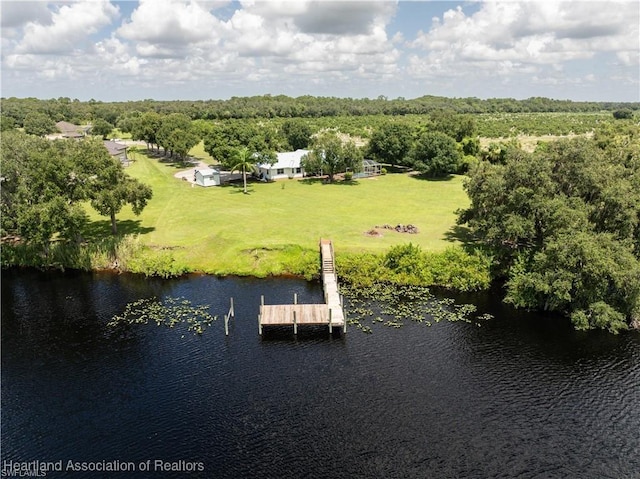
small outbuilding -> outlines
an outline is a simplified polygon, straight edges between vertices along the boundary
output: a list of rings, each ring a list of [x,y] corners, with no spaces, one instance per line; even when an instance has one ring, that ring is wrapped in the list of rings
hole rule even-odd
[[[277,161],[272,165],[265,163],[257,165],[259,174],[261,179],[272,180],[286,178],[302,178],[304,175],[304,170],[301,165],[301,160],[310,150],[299,149],[293,152],[285,152],[277,153]]]
[[[377,176],[381,174],[381,170],[382,168],[381,164],[373,160],[368,159],[364,159],[362,165],[362,171],[358,173],[354,174],[354,178],[364,178],[368,177]]]
[[[220,173],[218,170],[209,168],[204,168],[202,169],[196,169],[194,173],[194,179],[196,184],[204,187],[213,186],[217,186],[221,184],[220,177]]]

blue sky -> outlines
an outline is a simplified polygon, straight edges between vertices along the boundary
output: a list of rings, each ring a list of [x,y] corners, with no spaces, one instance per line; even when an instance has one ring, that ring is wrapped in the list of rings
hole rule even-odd
[[[150,98],[194,100],[272,94],[376,98],[380,96],[413,98],[425,95],[489,98],[528,98],[534,96],[585,101],[640,101],[640,4],[635,1],[441,1],[437,2],[361,0],[341,1],[309,0],[284,1],[268,0],[145,0],[124,2],[105,0],[50,2],[1,0],[2,46],[1,94],[5,97],[71,98],[119,101]]]

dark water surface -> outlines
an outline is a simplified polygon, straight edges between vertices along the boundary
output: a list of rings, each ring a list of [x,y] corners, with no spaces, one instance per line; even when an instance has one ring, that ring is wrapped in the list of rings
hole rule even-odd
[[[478,326],[466,323],[408,324],[398,330],[379,326],[369,335],[352,328],[345,337],[329,337],[325,331],[308,332],[296,339],[286,330],[259,338],[256,318],[262,293],[268,303],[289,302],[297,292],[300,302],[322,302],[321,285],[286,279],[220,279],[197,276],[176,280],[151,280],[127,275],[2,271],[2,461],[74,461],[78,462],[129,461],[136,465],[136,472],[50,472],[46,477],[387,478],[640,478],[640,334],[575,333],[565,320],[515,312],[501,305],[495,293],[464,297],[497,317]],[[155,296],[188,297],[194,304],[210,303],[212,314],[223,316],[233,295],[237,314],[227,338],[221,318],[201,336],[153,325],[139,326],[131,337],[107,337],[105,325],[128,301]],[[146,460],[172,462],[184,470],[188,463],[200,463],[204,471],[141,473],[138,464]]]

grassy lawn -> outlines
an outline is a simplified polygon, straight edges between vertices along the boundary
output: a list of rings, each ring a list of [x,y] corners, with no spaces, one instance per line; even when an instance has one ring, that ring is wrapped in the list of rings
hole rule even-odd
[[[203,188],[176,179],[172,176],[180,168],[137,153],[137,159],[127,172],[152,187],[154,196],[141,215],[137,218],[127,207],[117,216],[121,233],[140,233],[140,241],[149,246],[170,248],[176,260],[185,263],[191,269],[211,273],[266,274],[281,273],[292,255],[300,256],[300,247],[317,256],[319,238],[324,237],[332,239],[337,253],[369,251],[382,252],[394,244],[412,242],[427,250],[441,250],[451,244],[455,221],[455,209],[468,205],[468,199],[462,188],[462,177],[454,177],[445,181],[429,181],[404,174],[391,174],[371,179],[361,179],[352,183],[323,184],[315,180],[285,180],[269,183],[250,183],[248,195],[243,195],[241,185]],[[415,235],[380,229],[382,238],[365,235],[375,225],[414,224],[421,230]],[[91,210],[94,234],[108,234],[108,221]]]
[[[197,159],[211,164],[215,163],[214,159],[204,150],[204,143],[205,142],[201,141],[189,151],[189,155]]]

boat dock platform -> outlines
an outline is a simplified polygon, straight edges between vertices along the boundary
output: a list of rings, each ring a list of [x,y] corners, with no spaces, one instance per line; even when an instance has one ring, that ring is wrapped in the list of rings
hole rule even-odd
[[[320,239],[320,247],[323,285],[325,302],[321,304],[297,304],[297,295],[294,295],[294,304],[278,304],[270,305],[264,304],[264,297],[261,298],[260,310],[258,319],[259,327],[259,334],[262,335],[264,326],[293,326],[294,335],[298,333],[298,326],[328,326],[330,335],[335,328],[340,328],[346,333],[346,325],[342,297],[340,296],[336,272],[333,245],[330,240]]]

